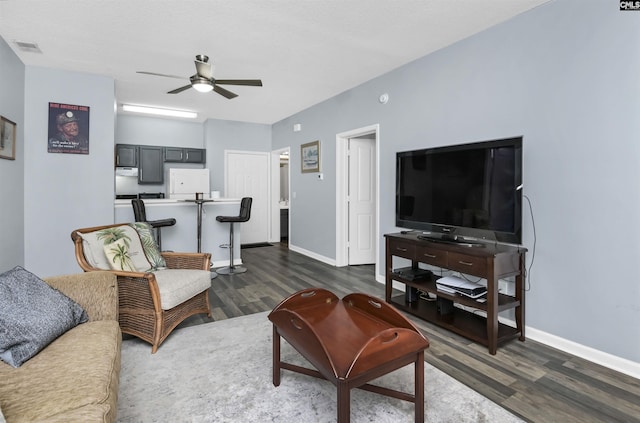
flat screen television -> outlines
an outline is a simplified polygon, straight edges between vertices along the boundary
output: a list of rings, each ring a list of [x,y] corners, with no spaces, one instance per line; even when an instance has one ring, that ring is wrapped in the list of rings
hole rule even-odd
[[[436,240],[462,242],[468,238],[518,244],[522,243],[522,137],[512,138],[401,152],[396,153],[396,227],[425,231],[424,236]]]

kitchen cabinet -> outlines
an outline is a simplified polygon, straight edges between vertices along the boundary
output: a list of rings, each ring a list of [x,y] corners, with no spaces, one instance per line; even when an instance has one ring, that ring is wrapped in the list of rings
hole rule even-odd
[[[164,184],[164,162],[163,147],[146,146],[138,146],[139,161],[138,182],[140,184]]]
[[[202,164],[206,163],[206,149],[187,148],[169,147],[164,147],[164,162],[193,163]]]
[[[116,144],[116,152],[115,156],[116,160],[116,167],[138,167],[138,145],[120,144]]]

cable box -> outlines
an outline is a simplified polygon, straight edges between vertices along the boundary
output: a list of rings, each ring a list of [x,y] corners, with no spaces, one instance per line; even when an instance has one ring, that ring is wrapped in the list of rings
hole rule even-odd
[[[401,268],[395,269],[394,268],[393,273],[405,279],[412,281],[422,280],[426,280],[431,279],[433,274],[430,270],[408,267]]]

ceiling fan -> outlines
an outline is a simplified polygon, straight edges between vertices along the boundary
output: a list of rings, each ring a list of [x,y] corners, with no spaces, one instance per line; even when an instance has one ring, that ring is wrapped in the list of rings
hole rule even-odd
[[[218,85],[233,85],[256,86],[262,86],[262,80],[247,80],[215,79],[212,75],[212,65],[208,62],[209,57],[205,55],[196,55],[195,65],[197,73],[189,77],[190,84],[175,89],[168,92],[168,94],[177,94],[192,87],[200,92],[208,92],[212,90],[228,99],[236,97],[238,95]],[[151,75],[183,79],[185,77],[142,71],[137,71],[137,73]]]

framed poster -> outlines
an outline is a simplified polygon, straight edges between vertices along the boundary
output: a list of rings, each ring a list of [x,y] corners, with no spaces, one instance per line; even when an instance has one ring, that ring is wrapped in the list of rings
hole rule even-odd
[[[89,107],[83,106],[55,103],[49,102],[49,124],[48,153],[89,154]]]
[[[15,123],[4,117],[0,116],[0,158],[11,160],[15,160],[16,136],[16,123]]]
[[[301,173],[320,172],[320,141],[314,141],[309,143],[303,144],[301,146]]]

